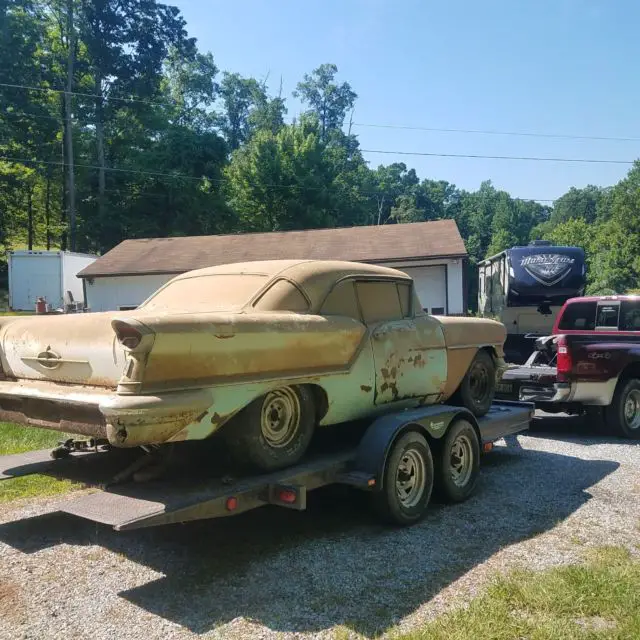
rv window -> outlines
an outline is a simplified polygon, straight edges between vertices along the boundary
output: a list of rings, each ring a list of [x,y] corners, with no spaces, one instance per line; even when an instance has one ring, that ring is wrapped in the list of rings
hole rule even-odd
[[[620,308],[620,304],[600,303],[598,306],[596,320],[596,328],[599,329],[618,330],[618,319]]]
[[[581,330],[594,330],[595,326],[596,306],[596,301],[592,302],[578,302],[572,303],[566,306],[560,320],[558,329],[562,331]]]
[[[619,329],[622,331],[640,331],[640,299],[636,300],[625,300],[621,302],[620,310]]]

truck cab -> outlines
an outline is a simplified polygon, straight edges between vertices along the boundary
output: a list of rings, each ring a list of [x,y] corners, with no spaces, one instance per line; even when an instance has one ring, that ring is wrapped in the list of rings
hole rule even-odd
[[[602,413],[608,425],[625,437],[640,439],[640,297],[628,295],[615,296],[587,297],[572,298],[564,304],[555,322],[551,335],[536,340],[536,349],[523,366],[514,367],[505,372],[497,391],[498,397],[533,402],[542,410],[555,413]]]

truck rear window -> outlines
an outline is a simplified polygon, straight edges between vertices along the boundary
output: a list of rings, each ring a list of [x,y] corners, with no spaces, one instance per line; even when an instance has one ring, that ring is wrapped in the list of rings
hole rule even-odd
[[[640,299],[638,300],[623,300],[621,303],[619,327],[621,331],[640,331]]]
[[[595,330],[596,310],[597,305],[595,301],[589,302],[578,302],[572,303],[566,306],[559,321],[558,329],[563,331],[578,330]]]

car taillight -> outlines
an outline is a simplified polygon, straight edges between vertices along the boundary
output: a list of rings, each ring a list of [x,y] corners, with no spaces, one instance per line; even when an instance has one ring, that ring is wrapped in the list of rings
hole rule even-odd
[[[129,349],[134,349],[139,346],[143,336],[138,330],[129,324],[121,321],[115,320],[117,321],[113,321],[112,326],[116,334],[118,341],[125,347]]]
[[[556,344],[557,348],[557,358],[556,362],[557,374],[557,381],[566,381],[567,375],[571,373],[573,366],[571,354],[565,338],[564,336],[560,336],[557,340]]]

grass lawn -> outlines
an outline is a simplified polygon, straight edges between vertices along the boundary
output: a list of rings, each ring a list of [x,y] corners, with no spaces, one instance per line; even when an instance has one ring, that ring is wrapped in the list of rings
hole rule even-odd
[[[61,441],[65,439],[65,434],[50,430],[23,427],[11,424],[0,423],[0,455],[19,453],[38,449],[53,448]],[[33,475],[24,477],[0,481],[0,503],[7,502],[22,498],[28,498],[36,496],[48,496],[66,492],[80,486],[67,480],[61,480],[41,475]]]
[[[584,564],[557,568],[545,572],[518,571],[496,580],[484,594],[474,599],[468,608],[457,610],[438,618],[419,631],[393,637],[399,640],[504,640],[520,639],[543,640],[630,639],[640,638],[640,562],[625,549],[609,547],[588,551]]]

